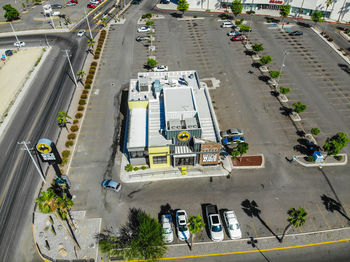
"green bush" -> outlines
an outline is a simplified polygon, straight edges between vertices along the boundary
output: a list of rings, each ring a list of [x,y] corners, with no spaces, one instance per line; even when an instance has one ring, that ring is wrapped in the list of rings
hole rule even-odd
[[[271,70],[270,72],[269,70],[270,77],[274,79],[279,78],[277,77],[281,76],[281,72],[279,71]]]
[[[83,111],[85,107],[83,105],[79,105],[77,109],[79,111]]]
[[[65,145],[66,147],[70,147],[73,146],[74,142],[71,140],[67,140],[69,141],[66,141]]]
[[[95,54],[94,57],[94,59],[99,59],[100,57],[100,55],[99,54]]]
[[[61,152],[62,158],[68,158],[69,157],[71,152],[69,151],[71,150],[65,150]]]
[[[67,135],[67,138],[70,140],[74,140],[76,138],[76,134],[75,133],[71,133]]]
[[[72,125],[70,129],[72,133],[73,132],[77,132],[79,129],[80,128],[76,125]]]
[[[63,166],[67,164],[68,163],[68,159],[66,158],[62,158],[62,164],[61,162],[60,166]]]
[[[310,162],[314,162],[314,157],[312,156],[307,156],[306,159],[306,161]]]
[[[79,120],[78,119],[74,119],[73,122],[73,124],[78,124]]]
[[[318,128],[313,128],[312,127],[311,132],[313,135],[318,135],[320,133],[320,129]]]
[[[128,164],[125,166],[125,170],[128,172],[129,172],[133,171],[133,167],[132,164]]]
[[[90,74],[88,74],[86,78],[89,79],[93,79],[94,77],[94,75]]]
[[[89,94],[89,90],[85,89],[82,91],[82,94]],[[85,86],[85,88],[86,88],[86,87]]]
[[[143,170],[147,169],[147,166],[142,166],[141,169]]]
[[[284,95],[288,94],[290,92],[290,88],[286,88],[281,86],[280,89],[280,93]]]
[[[92,84],[92,79],[86,79],[85,84]]]
[[[260,63],[263,65],[265,65],[272,62],[272,57],[270,56],[264,56],[260,59]]]
[[[87,99],[87,94],[82,94],[80,98],[83,99]]]
[[[343,157],[340,155],[336,156],[333,157],[338,161],[341,161]]]
[[[92,68],[92,69],[89,70],[89,74],[90,74],[94,75],[96,71],[96,70]]]
[[[147,14],[143,14],[141,18],[144,19],[148,18],[152,18],[152,14],[150,13],[145,13]]]
[[[84,87],[86,89],[90,89],[91,88],[91,84],[87,83],[86,83]],[[84,91],[85,91],[85,90],[84,89]]]
[[[79,112],[75,114],[75,118],[80,119],[83,115],[83,114]]]
[[[86,100],[84,99],[80,99],[79,101],[79,105],[85,105],[86,104]]]
[[[96,67],[97,66],[97,62],[95,61],[94,60],[91,64],[91,67],[94,66]]]
[[[134,171],[138,171],[140,169],[138,167],[134,167],[133,169]]]

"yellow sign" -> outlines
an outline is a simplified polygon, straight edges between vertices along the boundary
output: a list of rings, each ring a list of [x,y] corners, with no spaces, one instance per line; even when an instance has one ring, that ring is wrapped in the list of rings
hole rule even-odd
[[[177,137],[179,141],[186,141],[191,137],[190,133],[186,131],[183,131],[179,133]]]
[[[47,143],[38,143],[36,147],[37,150],[41,153],[50,153],[52,150],[51,146]]]
[[[182,167],[182,175],[187,175],[187,167]]]

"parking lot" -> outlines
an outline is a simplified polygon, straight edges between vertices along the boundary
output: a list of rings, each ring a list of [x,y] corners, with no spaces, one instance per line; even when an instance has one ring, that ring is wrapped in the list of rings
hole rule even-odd
[[[211,93],[217,116],[221,129],[236,127],[243,129],[250,147],[249,154],[260,153],[264,154],[266,161],[265,168],[258,170],[234,170],[229,178],[223,177],[177,180],[131,184],[124,184],[120,193],[102,191],[98,181],[105,177],[105,170],[101,168],[91,168],[94,163],[104,166],[106,155],[96,156],[96,152],[88,152],[87,143],[94,143],[93,138],[96,134],[91,134],[84,122],[82,130],[86,133],[78,144],[77,160],[73,160],[72,175],[86,171],[84,178],[71,182],[89,183],[89,190],[83,190],[82,186],[72,189],[78,197],[76,208],[85,209],[93,216],[101,215],[104,219],[104,227],[116,229],[126,221],[128,208],[141,208],[156,218],[167,203],[172,210],[185,209],[189,215],[203,214],[202,205],[207,203],[216,204],[219,209],[234,209],[241,224],[243,237],[252,236],[256,237],[267,236],[272,234],[257,218],[248,216],[242,209],[241,204],[245,199],[256,201],[261,211],[260,217],[274,233],[281,235],[287,223],[286,219],[288,208],[303,206],[308,213],[307,223],[299,229],[293,229],[288,232],[305,232],[343,227],[349,222],[337,212],[331,213],[326,210],[320,198],[324,194],[334,199],[338,198],[348,213],[350,209],[347,168],[341,167],[318,169],[306,168],[288,162],[284,159],[294,154],[293,148],[297,143],[296,131],[289,118],[281,114],[279,102],[271,95],[269,87],[259,79],[259,72],[251,66],[252,62],[250,56],[245,55],[243,45],[238,42],[232,43],[226,35],[227,29],[221,29],[217,16],[185,21],[168,16],[163,19],[156,19],[154,25],[156,50],[153,54],[159,63],[167,65],[172,70],[197,69],[200,79],[213,77],[220,80],[220,86]],[[275,61],[268,67],[278,71],[282,61],[283,52],[286,48],[289,52],[281,80],[281,85],[291,88],[290,101],[302,101],[309,108],[302,115],[305,128],[319,127],[322,133],[321,140],[340,131],[349,132],[349,102],[346,98],[350,87],[345,86],[350,77],[336,65],[343,61],[338,57],[308,29],[303,29],[304,36],[293,41],[287,36],[276,29],[269,29],[261,19],[253,22],[253,32],[249,34],[253,41],[263,42],[266,50],[262,53],[271,55]],[[117,63],[113,54],[124,63],[122,68],[118,65],[118,82],[122,85],[128,81],[127,77],[135,77],[138,72],[143,71],[149,52],[146,42],[135,42],[137,26],[136,21],[142,13],[131,10],[132,17],[123,25],[114,26],[103,60],[101,70],[110,70],[111,63]],[[85,122],[96,127],[107,137],[111,128],[104,130],[103,126],[96,124],[94,105],[98,111],[100,121],[106,121],[106,106],[112,104],[98,100],[112,97],[110,91],[106,92],[107,84],[99,86],[99,94],[92,98],[87,116],[92,122]],[[197,236],[195,241],[209,241],[206,231]],[[111,177],[118,179],[118,166],[111,172]],[[123,53],[114,51],[125,47],[129,48]],[[88,181],[88,176],[94,176],[94,182]],[[100,146],[105,142],[98,140]],[[180,243],[176,237],[174,243]],[[128,35],[120,34],[121,30]]]

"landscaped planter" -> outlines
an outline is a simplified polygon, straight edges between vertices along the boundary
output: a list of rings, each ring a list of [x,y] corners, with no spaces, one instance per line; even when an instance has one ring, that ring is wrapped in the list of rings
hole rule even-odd
[[[248,51],[252,51],[253,50],[251,44],[250,43],[246,43],[245,46],[245,47]]]
[[[268,83],[271,87],[277,87],[277,85],[278,85],[276,80],[274,79],[270,79],[269,78]]]
[[[269,72],[268,68],[265,66],[260,66],[259,69],[262,73],[266,73]]]
[[[149,51],[155,51],[156,47],[153,45],[154,46],[149,46]]]
[[[279,100],[284,103],[288,102],[288,100],[287,96],[283,94],[279,94],[278,97]]]
[[[252,59],[255,61],[259,61],[260,60],[260,56],[256,54],[254,55],[252,55]]]
[[[301,121],[301,118],[299,114],[295,112],[292,112],[290,116],[293,121],[296,122]]]

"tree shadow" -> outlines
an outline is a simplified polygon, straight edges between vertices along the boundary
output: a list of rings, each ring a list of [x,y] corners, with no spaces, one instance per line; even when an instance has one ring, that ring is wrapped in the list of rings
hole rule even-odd
[[[348,74],[350,74],[350,67],[348,65],[344,64],[338,63],[339,68]]]
[[[272,236],[273,234],[279,242],[281,241],[277,234],[272,231],[272,230],[261,217],[260,214],[261,214],[261,210],[258,208],[258,204],[253,200],[251,201],[247,199],[241,203],[242,209],[249,217],[255,217],[259,219],[259,220],[268,231],[271,232]]]
[[[272,96],[277,97],[279,96],[279,92],[274,90],[270,92]]]
[[[251,56],[255,54],[255,52],[254,51],[246,50],[245,49],[244,53],[249,56]]]
[[[312,26],[310,24],[303,22],[298,21],[297,24],[297,25],[305,28],[309,28]]]
[[[251,67],[258,68],[262,65],[258,62],[255,62],[251,64],[253,66]]]
[[[181,13],[171,13],[170,15],[175,18],[182,18],[183,16],[183,14]]]
[[[350,219],[348,215],[346,213],[343,207],[340,202],[339,202],[332,198],[324,194],[321,197],[321,199],[327,211],[334,213],[334,211],[336,211],[342,215],[345,218],[349,221],[350,221]]]
[[[164,205],[161,205],[160,208],[160,212],[158,214],[158,220],[161,221],[162,214],[163,215],[169,214],[173,217],[171,218],[174,218],[174,212],[171,207],[169,203],[168,203]],[[174,222],[174,219],[173,220]]]
[[[223,20],[233,20],[233,16],[228,14],[223,13],[217,16],[219,17],[219,18]]]
[[[314,152],[320,150],[320,146],[317,145],[305,138],[300,138],[297,140],[299,144],[294,147],[294,151],[295,150],[303,154],[308,155],[313,155]]]
[[[288,115],[292,114],[293,110],[290,108],[283,106],[281,107],[280,108],[281,114],[285,116],[290,116]]]
[[[261,75],[258,77],[259,80],[264,82],[267,83],[270,79],[270,77],[269,76]]]

